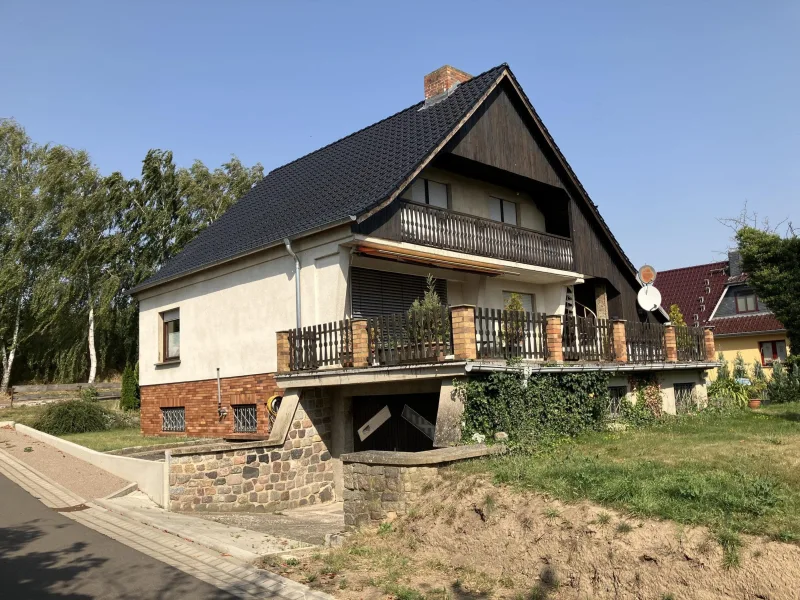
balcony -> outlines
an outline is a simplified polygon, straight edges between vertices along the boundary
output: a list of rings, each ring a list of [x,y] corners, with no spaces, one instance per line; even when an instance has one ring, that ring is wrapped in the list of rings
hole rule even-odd
[[[574,271],[574,257],[572,239],[535,231],[466,214],[451,211],[432,206],[401,200],[395,209],[377,215],[354,228],[356,232],[375,237],[497,259],[568,271]]]
[[[541,363],[545,365],[604,367],[602,365],[627,363],[661,365],[665,363],[711,363],[714,359],[713,335],[701,328],[608,320],[599,320],[465,306],[455,306],[424,315],[400,313],[312,326],[278,333],[278,372],[283,373],[416,365],[464,361]]]

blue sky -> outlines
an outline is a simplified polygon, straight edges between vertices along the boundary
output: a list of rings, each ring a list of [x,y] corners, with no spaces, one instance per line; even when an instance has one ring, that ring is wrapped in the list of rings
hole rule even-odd
[[[423,75],[446,63],[475,74],[507,61],[632,261],[666,269],[720,259],[731,234],[716,218],[738,215],[745,203],[774,222],[789,217],[800,227],[800,3],[791,0],[639,2],[202,2],[29,2],[5,0],[0,5],[4,41],[0,67],[0,116],[16,118],[35,140],[86,148],[103,172],[119,171],[134,177],[148,148],[173,149],[177,163],[188,166],[195,158],[215,167],[235,153],[246,163],[262,162],[267,171],[421,100]]]

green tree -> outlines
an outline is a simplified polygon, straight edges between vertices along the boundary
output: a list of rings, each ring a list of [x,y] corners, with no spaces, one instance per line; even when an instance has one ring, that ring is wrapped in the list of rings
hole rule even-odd
[[[685,320],[680,308],[678,304],[672,304],[669,308],[669,319],[672,324],[677,327],[682,326],[686,326]]]
[[[140,404],[140,395],[138,383],[138,363],[135,370],[128,364],[123,372],[121,390],[121,396],[120,405],[123,410],[134,410],[139,408]]]
[[[782,236],[766,226],[759,228],[744,224],[741,220],[736,222],[736,239],[741,256],[743,269],[748,275],[748,283],[785,327],[792,347],[800,347],[800,258],[800,240],[791,228],[786,236]]]

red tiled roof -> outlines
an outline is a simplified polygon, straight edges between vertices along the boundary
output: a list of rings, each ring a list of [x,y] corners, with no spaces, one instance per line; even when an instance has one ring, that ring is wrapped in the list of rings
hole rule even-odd
[[[671,270],[658,273],[656,284],[662,295],[662,305],[667,312],[672,304],[677,304],[680,308],[687,325],[694,325],[694,314],[698,315],[697,325],[713,325],[715,335],[731,335],[771,331],[782,331],[786,329],[771,313],[735,316],[711,319],[712,314],[725,290],[728,285],[747,283],[747,274],[729,278],[727,273],[728,261],[718,262]]]
[[[734,316],[713,319],[708,324],[714,326],[714,335],[730,335],[774,331],[784,331],[785,329],[780,321],[779,322],[771,312],[766,314]]]
[[[693,315],[698,314],[698,325],[704,325],[711,315],[725,288],[728,277],[726,270],[728,264],[726,260],[718,262],[659,272],[656,281],[656,286],[662,294],[662,305],[667,312],[672,304],[677,304],[680,308],[687,325],[694,325]],[[699,301],[702,296],[703,302]]]

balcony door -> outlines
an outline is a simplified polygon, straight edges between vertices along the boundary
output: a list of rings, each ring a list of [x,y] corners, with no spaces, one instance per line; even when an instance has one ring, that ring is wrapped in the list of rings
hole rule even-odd
[[[375,270],[352,266],[350,283],[352,312],[353,318],[364,318],[397,313],[406,313],[415,299],[422,299],[426,289],[426,277],[401,273]],[[436,289],[442,303],[447,305],[447,286],[445,280],[436,280]]]

